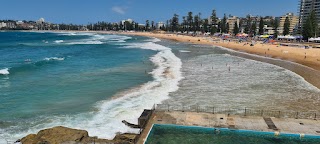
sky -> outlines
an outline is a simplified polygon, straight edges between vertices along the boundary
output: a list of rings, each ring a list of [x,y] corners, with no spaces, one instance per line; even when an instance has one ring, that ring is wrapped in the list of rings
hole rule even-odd
[[[92,23],[100,21],[115,22],[130,18],[139,23],[145,23],[146,20],[158,22],[163,21],[164,22],[172,17],[175,13],[179,15],[181,20],[182,16],[186,16],[189,11],[193,12],[195,14],[201,13],[201,18],[207,18],[211,13],[214,8],[217,12],[218,17],[223,17],[224,13],[233,15],[235,16],[244,17],[248,14],[266,16],[280,16],[290,12],[297,14],[299,0],[156,0],[79,0],[2,0],[0,4],[0,19],[27,20],[37,20],[43,17],[46,21],[54,23],[62,23],[85,24]]]

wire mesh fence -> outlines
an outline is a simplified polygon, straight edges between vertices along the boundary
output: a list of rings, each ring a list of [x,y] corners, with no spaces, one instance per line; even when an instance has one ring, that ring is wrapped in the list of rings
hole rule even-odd
[[[320,119],[320,114],[318,111],[310,112],[299,112],[295,111],[275,110],[265,110],[261,109],[241,108],[229,108],[204,106],[195,105],[195,106],[172,105],[169,104],[157,104],[155,107],[155,111],[171,111],[192,112],[202,112],[216,114],[228,114],[232,115],[253,116],[269,117],[286,118],[307,119]]]

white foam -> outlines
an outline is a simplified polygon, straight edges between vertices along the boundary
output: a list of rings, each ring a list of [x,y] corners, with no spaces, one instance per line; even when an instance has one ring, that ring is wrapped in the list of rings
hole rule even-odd
[[[89,40],[91,41],[81,41],[75,42],[65,43],[71,45],[76,45],[76,44],[80,45],[84,44],[82,45],[89,44],[102,44],[105,42],[97,41]]]
[[[149,49],[151,50],[160,51],[149,59],[155,64],[157,68],[152,71],[151,73],[155,81],[151,81],[143,85],[137,90],[133,92],[126,94],[119,98],[109,101],[100,102],[97,107],[99,111],[93,118],[94,121],[89,122],[90,127],[89,125],[86,129],[90,134],[100,136],[107,136],[107,138],[113,138],[118,131],[123,132],[137,132],[139,131],[130,128],[121,123],[122,120],[126,120],[130,122],[137,123],[137,119],[143,110],[144,109],[150,109],[154,104],[159,103],[164,100],[169,98],[169,93],[178,90],[178,82],[182,79],[182,75],[180,70],[182,65],[181,60],[172,53],[171,49],[151,42],[146,42],[148,43],[133,44],[135,48]],[[97,125],[99,125],[99,129],[97,129]]]
[[[7,68],[3,68],[5,69],[0,69],[0,75],[9,75],[10,73],[9,74],[9,69]]]
[[[192,52],[190,51],[182,50],[179,50],[179,52],[186,53]]]
[[[61,40],[56,40],[53,42],[57,43],[61,43],[65,41]]]
[[[153,37],[153,39],[148,39],[144,41],[150,42],[154,42],[154,43],[162,41],[160,39]]]
[[[45,123],[36,125],[21,133],[16,133],[10,136],[14,140],[15,140],[31,133],[36,133],[42,129],[61,125],[64,126],[79,129],[83,129],[88,131],[90,136],[97,136],[100,138],[105,138],[112,139],[117,132],[131,132],[138,133],[139,129],[132,129],[122,123],[122,120],[126,120],[133,123],[138,123],[137,119],[143,110],[152,108],[153,105],[169,98],[169,93],[178,90],[178,84],[182,77],[181,70],[182,64],[181,60],[172,53],[171,49],[151,42],[147,42],[143,43],[134,43],[132,48],[138,48],[154,50],[155,51],[160,51],[149,59],[155,64],[156,68],[151,73],[154,79],[142,85],[134,91],[130,91],[114,99],[102,101],[95,106],[98,111],[70,116],[65,116],[49,118],[50,123]]]
[[[62,57],[63,58],[56,57],[51,57],[47,58],[44,58],[44,60],[49,61],[53,60],[62,61],[66,58]]]
[[[93,33],[79,33],[71,32],[69,33],[62,33],[59,35],[71,36],[81,35],[79,36],[83,35],[93,35]]]
[[[127,42],[125,41],[132,38],[132,37],[116,35],[106,35],[94,34],[90,34],[91,37],[87,39],[84,39],[80,41],[74,41],[66,43],[67,44],[71,45],[78,44],[103,44],[109,42],[115,42],[122,43]],[[85,35],[84,33],[83,35]]]

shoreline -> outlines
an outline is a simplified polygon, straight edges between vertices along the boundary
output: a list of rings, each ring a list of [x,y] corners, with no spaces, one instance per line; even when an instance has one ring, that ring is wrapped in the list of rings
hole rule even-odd
[[[243,46],[244,43],[228,42],[224,42],[218,38],[214,39],[218,41],[213,41],[207,37],[196,37],[180,35],[170,34],[164,34],[144,32],[122,32],[120,33],[113,33],[116,34],[133,35],[151,37],[176,41],[181,42],[185,42],[194,44],[198,44],[209,45],[215,47],[220,47],[225,48],[228,50],[233,50],[238,53],[234,54],[234,55],[258,61],[276,65],[289,70],[297,74],[303,78],[308,82],[319,89],[320,89],[320,49],[305,49],[293,47],[273,45],[269,44],[255,44],[255,46],[245,45]],[[104,32],[96,32],[100,33],[108,34]],[[306,53],[307,57],[305,60],[305,54]]]
[[[237,52],[234,56],[238,56],[272,64],[276,65],[289,70],[299,75],[312,85],[320,89],[320,49],[310,48],[311,49],[306,49],[294,47],[277,45],[256,43],[254,46],[250,46],[250,44],[240,43],[232,41],[231,42],[225,41],[219,38],[203,37],[196,37],[183,35],[171,34],[167,34],[147,32],[128,32],[106,31],[23,31],[26,32],[63,32],[88,33],[109,34],[132,35],[139,36],[152,37],[186,43],[207,45],[215,47],[221,47],[225,48],[229,50],[233,50]]]

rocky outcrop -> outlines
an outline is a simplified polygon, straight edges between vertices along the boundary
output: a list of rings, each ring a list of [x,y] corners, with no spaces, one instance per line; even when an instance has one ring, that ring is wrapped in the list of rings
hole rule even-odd
[[[87,131],[68,128],[67,127],[57,126],[59,127],[48,128],[50,129],[45,129],[40,131],[36,134],[30,134],[20,140],[17,141],[19,141],[23,144],[85,144],[89,143],[104,144],[121,144],[123,143],[128,144],[133,143],[134,139],[136,135],[134,134],[119,134],[112,140],[103,139],[99,139],[96,137],[91,137],[89,136]]]

